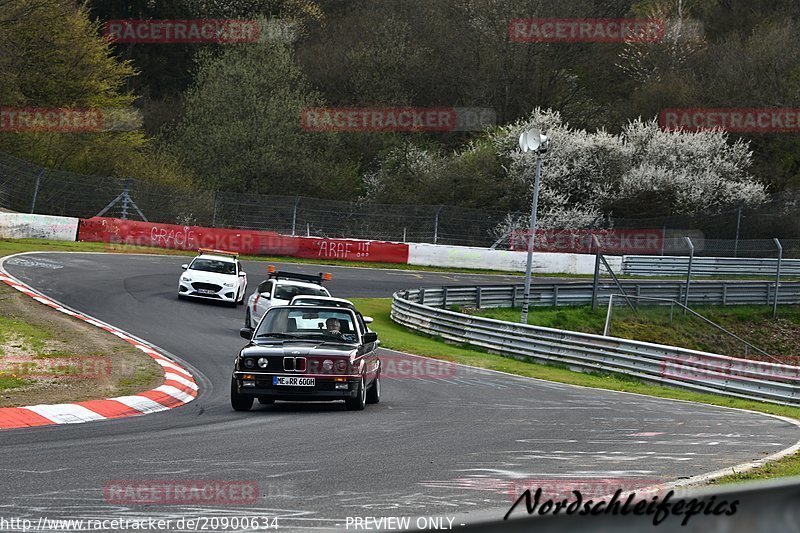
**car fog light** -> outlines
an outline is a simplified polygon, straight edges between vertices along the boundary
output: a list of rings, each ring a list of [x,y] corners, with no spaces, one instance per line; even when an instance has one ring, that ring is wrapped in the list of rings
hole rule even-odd
[[[266,368],[268,365],[268,359],[263,357],[258,359],[258,366],[261,368]]]
[[[232,282],[225,282],[222,284],[226,287],[234,287],[234,283]]]
[[[253,368],[255,365],[254,360],[252,359],[245,359],[244,364],[245,367],[249,368]]]
[[[255,387],[256,385],[255,381],[243,381],[242,384],[243,387]]]
[[[348,385],[345,381],[345,383],[335,383],[335,389],[338,390],[346,390],[348,389]]]

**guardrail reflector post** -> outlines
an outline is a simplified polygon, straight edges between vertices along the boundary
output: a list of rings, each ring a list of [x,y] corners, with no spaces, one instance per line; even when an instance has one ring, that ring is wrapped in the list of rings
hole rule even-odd
[[[779,288],[781,272],[782,254],[782,246],[778,238],[774,238],[774,242],[778,250],[778,254],[777,263],[774,295],[773,312],[773,318],[777,318],[777,311],[779,292]]]

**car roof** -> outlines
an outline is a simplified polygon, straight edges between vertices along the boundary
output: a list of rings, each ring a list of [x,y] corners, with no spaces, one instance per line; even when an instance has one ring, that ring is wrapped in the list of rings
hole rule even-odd
[[[297,299],[302,299],[317,300],[323,302],[334,302],[345,303],[350,305],[354,304],[349,300],[341,298],[313,295],[296,295],[292,298],[292,302]]]
[[[318,305],[298,306],[283,305],[279,306],[274,306],[269,308],[265,314],[277,309],[299,310],[301,309],[305,312],[312,311],[325,311],[348,312],[356,315],[357,311],[353,308],[347,307],[342,307]]]
[[[208,253],[202,253],[195,257],[195,259],[199,258],[203,258],[217,260],[227,262],[236,262],[237,260],[235,257],[225,256]]]
[[[310,282],[294,280],[282,279],[275,280],[278,285],[287,286],[309,287],[314,288],[321,288],[325,289],[325,287],[320,284]],[[269,281],[268,279],[263,281]]]

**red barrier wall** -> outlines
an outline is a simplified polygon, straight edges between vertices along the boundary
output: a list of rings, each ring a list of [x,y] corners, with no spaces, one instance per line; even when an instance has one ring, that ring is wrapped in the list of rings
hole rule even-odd
[[[196,250],[201,247],[232,251],[245,255],[278,255],[301,258],[398,263],[408,263],[408,244],[394,242],[283,236],[275,232],[251,230],[208,228],[196,226],[183,226],[99,217],[79,220],[78,240],[88,242],[104,242],[112,246],[147,246],[183,250]]]

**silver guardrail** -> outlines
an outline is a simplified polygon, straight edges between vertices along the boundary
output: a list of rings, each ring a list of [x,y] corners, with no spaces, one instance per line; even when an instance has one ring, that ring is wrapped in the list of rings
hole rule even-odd
[[[763,281],[693,281],[690,288],[688,301],[689,305],[770,305],[774,304],[775,283]],[[521,305],[524,287],[520,285],[474,286],[422,288],[424,303],[439,307],[466,305],[488,308],[497,307],[515,307]],[[592,304],[593,282],[559,282],[555,283],[537,283],[531,286],[530,306],[561,306]],[[686,282],[666,280],[655,282],[632,280],[620,280],[620,284],[627,295],[645,298],[655,298],[685,302]],[[779,286],[778,305],[800,304],[800,282],[781,282]],[[598,286],[598,303],[607,303],[611,294],[620,292],[614,283],[603,281]],[[668,301],[661,304],[669,305]]]
[[[723,355],[612,337],[521,324],[468,315],[441,308],[443,288],[426,288],[395,292],[392,299],[391,318],[403,326],[450,341],[469,345],[509,357],[549,364],[565,365],[572,370],[623,374],[659,384],[759,401],[795,406],[800,405],[800,367],[731,357]],[[485,288],[469,287],[456,292],[454,287],[446,290],[448,305],[456,304],[487,307]],[[502,296],[494,294],[493,306],[500,307]],[[510,304],[510,296],[504,301],[506,307]],[[479,297],[470,300],[469,293]]]
[[[717,257],[696,257],[692,258],[692,273],[696,276],[734,276],[749,275],[774,276],[778,267],[778,258],[739,258]],[[666,256],[624,255],[622,261],[622,274],[629,275],[654,276],[685,276],[688,268],[690,258],[686,256]],[[800,259],[782,259],[780,269],[783,276],[800,276]]]

